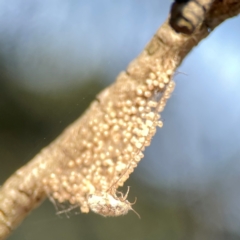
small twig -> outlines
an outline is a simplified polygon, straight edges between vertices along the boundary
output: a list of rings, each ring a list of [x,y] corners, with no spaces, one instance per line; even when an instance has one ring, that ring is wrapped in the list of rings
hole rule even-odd
[[[79,204],[83,212],[89,210],[86,202],[87,194],[98,191],[105,191],[119,178],[130,161],[134,158],[135,162],[127,175],[119,181],[117,185],[122,185],[142,157],[142,152],[138,153],[138,149],[143,143],[148,146],[155,131],[155,127],[151,127],[151,105],[157,92],[165,91],[175,71],[189,52],[217,26],[225,20],[236,15],[240,12],[240,0],[215,0],[205,14],[202,21],[198,23],[192,35],[177,34],[170,26],[167,21],[162,25],[148,45],[138,57],[130,63],[126,71],[121,73],[114,84],[104,90],[98,97],[99,101],[94,101],[84,115],[64,131],[55,141],[45,148],[26,165],[20,169],[8,179],[0,189],[0,240],[7,238],[13,229],[17,227],[26,216],[45,199],[46,195],[49,194],[60,202],[68,201],[72,204]]]

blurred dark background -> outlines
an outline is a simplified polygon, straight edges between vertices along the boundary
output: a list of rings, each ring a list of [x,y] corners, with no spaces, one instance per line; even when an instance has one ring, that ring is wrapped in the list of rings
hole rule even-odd
[[[240,18],[234,18],[221,25],[187,57],[175,78],[177,86],[163,114],[164,127],[158,131],[151,145],[146,151],[146,155],[125,186],[131,185],[129,200],[134,200],[135,195],[139,199],[133,208],[142,216],[140,221],[132,211],[124,217],[112,218],[104,218],[95,214],[82,214],[77,210],[58,216],[52,203],[46,201],[28,217],[9,239],[14,240],[29,240],[122,239],[140,240],[144,239],[185,240],[234,240],[240,239],[240,190],[238,186],[240,181],[240,67],[239,43],[240,39]],[[131,60],[138,55],[168,15],[171,1],[157,0],[88,1],[84,0],[1,0],[0,5],[0,184],[18,168],[29,161],[40,149],[48,144],[59,135],[66,126],[79,117],[100,90],[114,81],[117,74],[124,69]]]

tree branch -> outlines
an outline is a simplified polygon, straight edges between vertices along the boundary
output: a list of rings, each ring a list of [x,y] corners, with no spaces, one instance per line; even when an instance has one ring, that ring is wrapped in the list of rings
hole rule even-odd
[[[28,163],[11,176],[0,189],[0,240],[5,239],[22,220],[49,195],[61,202],[68,201],[72,204],[79,204],[83,212],[88,212],[89,208],[87,198],[90,193],[105,192],[112,186],[116,188],[123,185],[142,157],[145,146],[149,145],[157,126],[162,126],[159,113],[163,110],[174,87],[172,76],[187,54],[217,26],[225,20],[236,15],[240,12],[240,2],[236,0],[215,0],[204,14],[203,20],[195,28],[192,35],[177,34],[170,26],[168,20],[161,26],[143,52],[134,60],[130,64],[125,72],[120,73],[116,80],[116,82],[101,92],[85,113],[75,122],[71,125],[53,142],[45,148]]]

